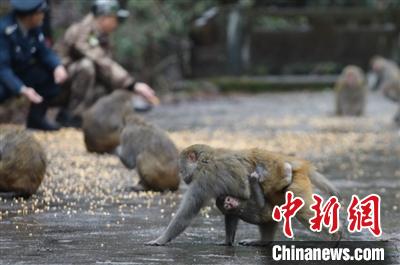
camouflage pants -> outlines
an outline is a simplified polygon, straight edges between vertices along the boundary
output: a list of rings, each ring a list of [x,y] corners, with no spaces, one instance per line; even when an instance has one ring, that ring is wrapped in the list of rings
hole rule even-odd
[[[69,93],[68,99],[69,98],[66,109],[74,116],[80,117],[85,110],[89,108],[101,97],[108,93],[106,87],[96,80],[98,80],[96,73],[96,69],[94,63],[90,60],[85,58],[71,64],[67,66],[67,70],[69,75],[69,80],[66,85]]]

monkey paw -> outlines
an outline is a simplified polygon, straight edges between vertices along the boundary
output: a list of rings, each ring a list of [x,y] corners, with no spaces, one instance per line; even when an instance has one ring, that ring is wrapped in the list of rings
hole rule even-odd
[[[251,173],[250,176],[250,180],[257,180],[257,182],[260,178],[260,175],[255,171]]]
[[[239,243],[239,245],[246,246],[267,246],[272,242],[268,241],[264,241],[249,239],[244,239],[246,240],[241,240]]]
[[[228,197],[225,197],[224,204],[224,208],[227,210],[229,210],[237,208],[239,206],[239,202],[238,199],[235,198],[230,196],[226,196]]]
[[[161,243],[159,239],[155,239],[157,240],[148,241],[150,242],[145,243],[145,245],[150,246],[162,246],[166,244],[162,242]]]
[[[250,181],[255,181],[262,182],[266,180],[269,174],[268,170],[265,168],[259,165],[257,165],[255,171],[251,173],[249,177],[250,179]]]
[[[217,243],[218,246],[233,246],[233,244],[229,242],[224,241],[222,242]]]

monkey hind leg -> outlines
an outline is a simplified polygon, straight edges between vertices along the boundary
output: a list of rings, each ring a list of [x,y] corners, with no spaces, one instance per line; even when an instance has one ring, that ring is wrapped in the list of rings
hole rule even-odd
[[[232,246],[234,242],[236,234],[237,227],[239,219],[236,215],[225,214],[225,241],[221,243],[219,243],[219,245],[230,246]]]
[[[170,190],[173,191],[177,190],[179,187],[178,167],[170,164],[171,163],[160,163],[155,156],[148,152],[144,152],[139,154],[137,158],[137,165],[138,173],[140,177],[141,183],[147,190],[162,191]]]
[[[272,221],[270,222],[258,225],[260,234],[260,239],[249,239],[241,240],[238,244],[245,246],[266,246],[270,245],[274,238],[275,233],[278,227],[278,223],[274,222],[276,221]]]

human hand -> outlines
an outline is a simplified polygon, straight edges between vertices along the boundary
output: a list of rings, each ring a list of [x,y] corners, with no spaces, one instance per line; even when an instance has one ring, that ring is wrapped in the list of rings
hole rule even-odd
[[[136,83],[134,88],[135,92],[141,95],[148,101],[152,104],[154,105],[158,105],[160,101],[159,100],[157,96],[155,94],[154,90],[148,85],[145,83],[140,82]]]
[[[21,90],[21,94],[25,96],[31,102],[37,104],[41,103],[43,100],[42,96],[39,95],[33,88],[24,86]]]
[[[68,74],[64,66],[60,65],[56,67],[53,74],[54,74],[54,79],[56,84],[61,84],[65,82],[68,77]]]

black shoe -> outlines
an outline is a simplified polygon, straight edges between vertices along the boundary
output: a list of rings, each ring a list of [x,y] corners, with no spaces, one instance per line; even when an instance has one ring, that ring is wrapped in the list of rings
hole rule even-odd
[[[56,117],[56,121],[63,127],[67,127],[80,128],[82,124],[82,120],[81,117],[76,116],[72,116],[67,110],[63,109],[61,109],[58,113]]]
[[[60,129],[60,126],[54,123],[50,123],[47,119],[44,119],[40,121],[31,122],[33,121],[28,121],[26,126],[27,126],[28,129],[33,129],[47,131],[56,131]]]
[[[48,107],[47,105],[44,101],[43,103],[37,104],[31,104],[29,112],[27,119],[26,127],[30,129],[34,129],[46,131],[55,131],[61,129],[58,125],[50,123],[46,118],[46,114]]]

